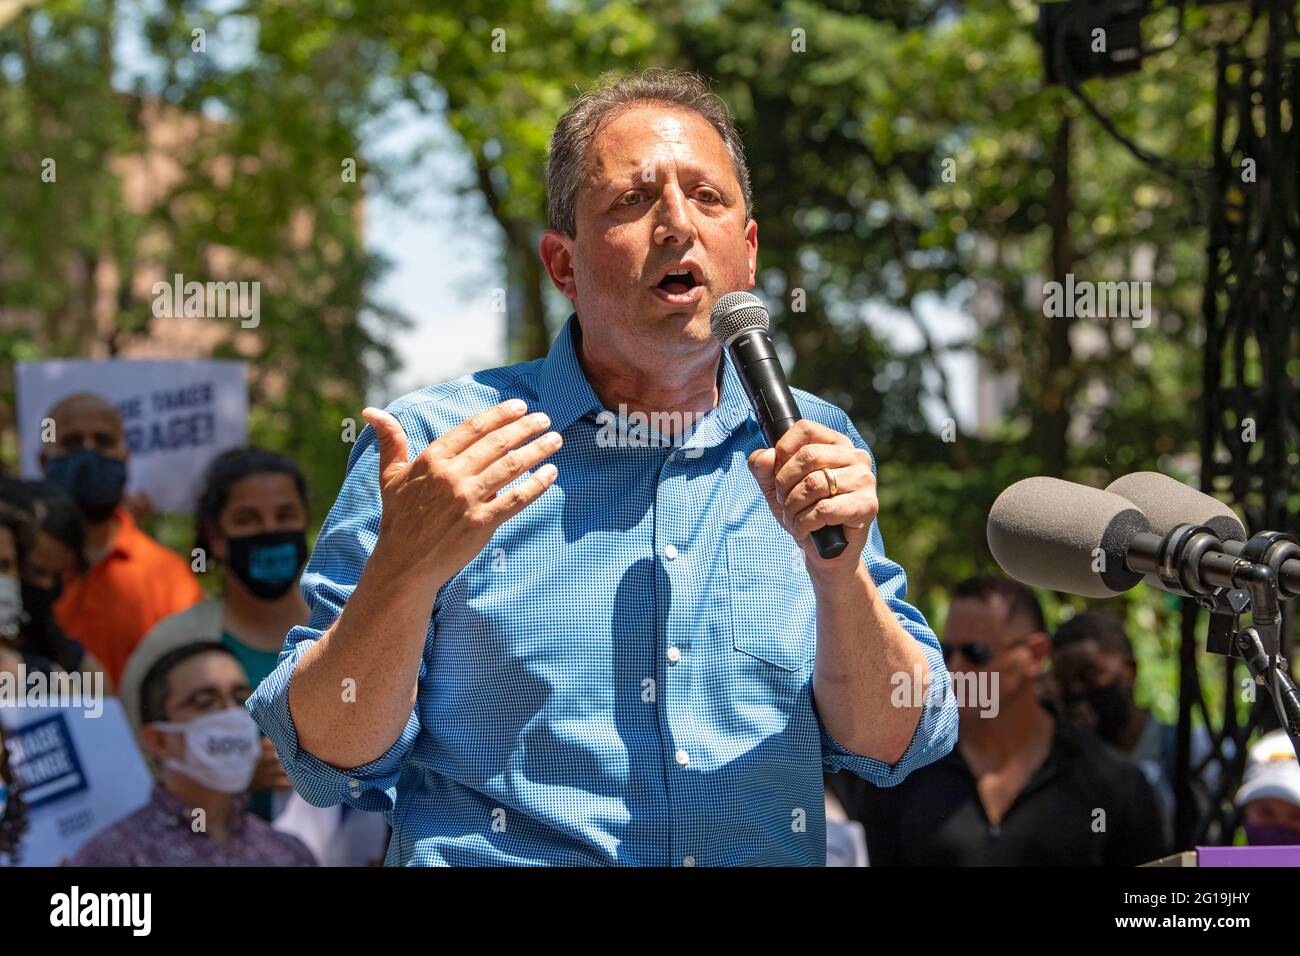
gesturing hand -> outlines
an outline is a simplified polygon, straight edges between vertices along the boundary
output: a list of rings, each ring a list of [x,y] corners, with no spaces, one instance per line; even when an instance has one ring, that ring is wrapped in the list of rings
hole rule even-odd
[[[408,462],[408,440],[400,424],[390,413],[374,408],[363,409],[363,417],[377,431],[380,459],[379,480],[383,507],[379,543],[392,567],[429,575],[439,586],[449,580],[481,552],[498,526],[540,497],[558,476],[554,464],[546,464],[505,495],[497,492],[561,447],[561,435],[551,431],[523,445],[527,440],[548,427],[551,421],[543,412],[525,416],[526,403],[515,398],[466,419],[433,442],[413,460]]]

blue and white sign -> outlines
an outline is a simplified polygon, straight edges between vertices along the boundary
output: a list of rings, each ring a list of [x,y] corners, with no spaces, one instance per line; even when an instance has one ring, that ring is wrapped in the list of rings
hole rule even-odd
[[[48,707],[0,706],[0,724],[4,725],[12,772],[11,795],[19,792],[27,808],[27,828],[21,843],[21,861],[24,866],[55,866],[65,859],[71,860],[87,839],[146,803],[154,784],[117,698],[105,698],[100,715],[82,706]]]
[[[16,364],[18,426],[22,474],[32,478],[41,476],[38,454],[48,434],[47,413],[58,401],[76,393],[92,393],[102,397],[120,409],[129,450],[127,492],[146,492],[156,512],[192,513],[204,473],[214,456],[247,442],[248,395],[244,362],[216,360],[51,360]]]

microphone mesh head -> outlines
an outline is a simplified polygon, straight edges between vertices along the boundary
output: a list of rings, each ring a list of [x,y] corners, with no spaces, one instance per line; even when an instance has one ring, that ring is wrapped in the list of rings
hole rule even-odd
[[[1015,483],[1001,493],[990,511],[986,531],[989,550],[1005,574],[1026,585],[1097,598],[1110,597],[1134,587],[1143,577],[1127,568],[1124,558],[1129,544],[1136,533],[1152,531],[1146,517],[1126,499],[1093,488],[1050,477],[1031,477]]]
[[[746,291],[736,291],[724,295],[715,302],[711,310],[711,332],[716,339],[725,345],[739,333],[756,329],[767,331],[770,325],[770,319],[766,308],[758,297]]]
[[[1217,499],[1190,487],[1169,476],[1156,472],[1137,472],[1118,478],[1105,489],[1130,501],[1146,515],[1156,533],[1163,535],[1179,524],[1188,523],[1207,526],[1223,540],[1246,541],[1248,536],[1240,520],[1231,508]]]

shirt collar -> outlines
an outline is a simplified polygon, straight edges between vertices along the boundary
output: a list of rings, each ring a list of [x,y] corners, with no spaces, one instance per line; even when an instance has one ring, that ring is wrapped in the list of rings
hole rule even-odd
[[[111,557],[130,558],[140,532],[129,510],[124,505],[118,505],[115,509],[112,516],[115,526],[112,544],[96,559],[95,564],[102,563]]]
[[[750,421],[757,429],[757,422],[752,419],[750,402],[734,366],[729,352],[723,347],[718,375],[719,403],[700,419],[695,430],[685,444],[684,448],[717,446],[724,442],[737,428]]]
[[[560,432],[587,414],[603,410],[602,402],[592,389],[578,358],[578,337],[582,334],[577,314],[572,313],[552,345],[539,373],[537,385],[540,406],[550,415],[553,430]],[[723,349],[718,375],[720,399],[718,405],[703,416],[684,447],[708,447],[718,445],[751,415],[749,401],[728,353]]]
[[[550,417],[552,430],[560,432],[587,414],[601,409],[601,402],[592,389],[579,362],[575,337],[580,333],[577,316],[573,312],[551,346],[538,375],[537,387],[540,405]]]

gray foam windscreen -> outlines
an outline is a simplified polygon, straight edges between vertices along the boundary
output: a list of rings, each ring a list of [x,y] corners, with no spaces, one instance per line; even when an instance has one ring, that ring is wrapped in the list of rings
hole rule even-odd
[[[721,296],[714,304],[711,310],[711,331],[714,337],[725,346],[739,333],[755,329],[765,331],[769,329],[770,319],[766,308],[758,297],[746,291],[736,291]]]
[[[1217,499],[1196,490],[1166,475],[1156,472],[1137,472],[1118,478],[1107,487],[1106,491],[1120,496],[1131,502],[1146,515],[1156,534],[1164,535],[1178,524],[1188,523],[1208,526],[1222,540],[1246,541],[1247,537],[1243,525],[1231,508]]]
[[[996,500],[990,512],[987,527],[988,546],[999,566],[1011,577],[1027,585],[1103,599],[1130,589],[1141,580],[1141,575],[1128,570],[1124,563],[1125,549],[1135,534],[1152,530],[1145,516],[1126,499],[1097,489],[1050,477],[1031,477],[1011,485]]]

